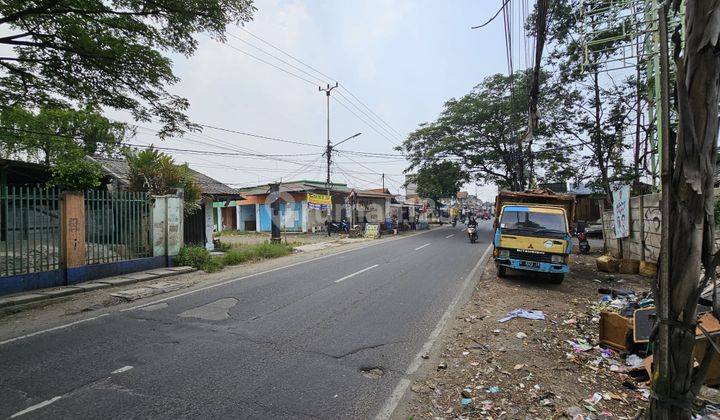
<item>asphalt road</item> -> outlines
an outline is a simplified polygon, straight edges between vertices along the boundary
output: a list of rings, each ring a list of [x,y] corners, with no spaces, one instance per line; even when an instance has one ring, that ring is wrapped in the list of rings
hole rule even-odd
[[[461,228],[446,227],[393,241],[389,241],[202,290],[198,290],[148,306],[113,313],[90,321],[0,345],[0,417],[34,418],[372,418],[380,411],[446,310],[461,291],[463,283],[491,241],[490,225],[486,222],[480,225],[480,243],[471,246]],[[143,301],[143,305],[165,299],[161,296]],[[362,369],[376,368],[383,370],[363,373]]]

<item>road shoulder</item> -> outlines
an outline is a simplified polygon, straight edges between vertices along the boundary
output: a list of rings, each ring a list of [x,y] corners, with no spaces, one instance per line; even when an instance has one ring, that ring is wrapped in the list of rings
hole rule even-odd
[[[528,416],[542,418],[561,417],[579,409],[584,415],[633,417],[645,403],[646,393],[641,389],[627,389],[626,378],[604,367],[607,362],[598,346],[586,352],[575,352],[567,340],[586,339],[591,343],[597,343],[597,316],[594,306],[598,299],[597,287],[620,282],[625,289],[646,290],[650,282],[635,275],[613,278],[595,273],[593,256],[572,255],[572,270],[562,285],[554,285],[535,275],[531,278],[516,272],[508,279],[499,279],[491,258],[483,265],[481,277],[470,299],[447,325],[426,361],[409,384],[409,391],[392,418],[430,418],[445,417],[496,418],[500,417],[521,418]],[[513,319],[504,323],[498,321],[514,309],[542,310],[547,320]],[[596,393],[601,396],[600,401],[586,402]]]

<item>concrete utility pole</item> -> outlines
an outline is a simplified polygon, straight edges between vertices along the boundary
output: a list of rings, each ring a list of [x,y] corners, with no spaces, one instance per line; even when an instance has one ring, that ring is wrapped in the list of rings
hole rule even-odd
[[[385,189],[385,175],[386,174],[382,173],[382,188],[384,192]]]
[[[326,88],[318,87],[319,91],[326,93],[327,115],[327,141],[326,152],[325,152],[327,160],[327,173],[326,182],[329,195],[330,193],[329,189],[330,187],[330,176],[331,154],[332,147],[330,141],[330,99],[331,91],[339,86],[337,82],[334,86],[330,86],[328,83]]]
[[[319,91],[326,93],[327,113],[327,144],[325,153],[327,161],[327,170],[326,183],[327,195],[331,197],[330,188],[331,179],[330,178],[331,168],[330,170],[331,162],[331,157],[332,147],[330,141],[330,97],[331,91],[339,86],[337,81],[334,86],[327,85],[325,89],[318,87]],[[330,226],[332,210],[332,200],[328,207],[328,213],[327,217],[328,227],[328,236],[330,236]]]
[[[280,183],[271,183],[270,186],[270,194],[273,198],[273,201],[271,203],[271,243],[281,243],[281,236],[279,218],[279,193]]]

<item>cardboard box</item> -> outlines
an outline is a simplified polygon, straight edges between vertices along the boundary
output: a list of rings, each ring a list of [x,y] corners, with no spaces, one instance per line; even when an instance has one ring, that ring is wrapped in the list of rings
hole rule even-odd
[[[657,265],[653,263],[644,261],[640,261],[639,268],[639,274],[643,276],[653,278],[657,277]]]
[[[628,350],[628,342],[632,341],[633,329],[633,322],[631,318],[627,318],[613,312],[603,312],[600,313],[599,332],[599,340],[601,344],[611,347],[617,350]]]
[[[619,261],[615,258],[611,256],[607,255],[603,255],[596,259],[597,268],[599,271],[611,273],[617,273],[619,269]]]
[[[619,266],[619,272],[623,274],[637,274],[639,271],[640,260],[625,259],[621,259]]]

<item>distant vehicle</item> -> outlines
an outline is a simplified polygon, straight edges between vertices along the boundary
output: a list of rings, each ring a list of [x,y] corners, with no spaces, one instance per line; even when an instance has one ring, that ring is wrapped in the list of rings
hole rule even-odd
[[[549,273],[552,282],[561,283],[569,270],[568,257],[572,249],[572,242],[570,232],[570,222],[574,214],[574,197],[541,190],[532,192],[517,192],[501,191],[496,198],[496,210],[494,250],[493,254],[498,271],[498,277],[504,277],[508,268],[519,270]]]

